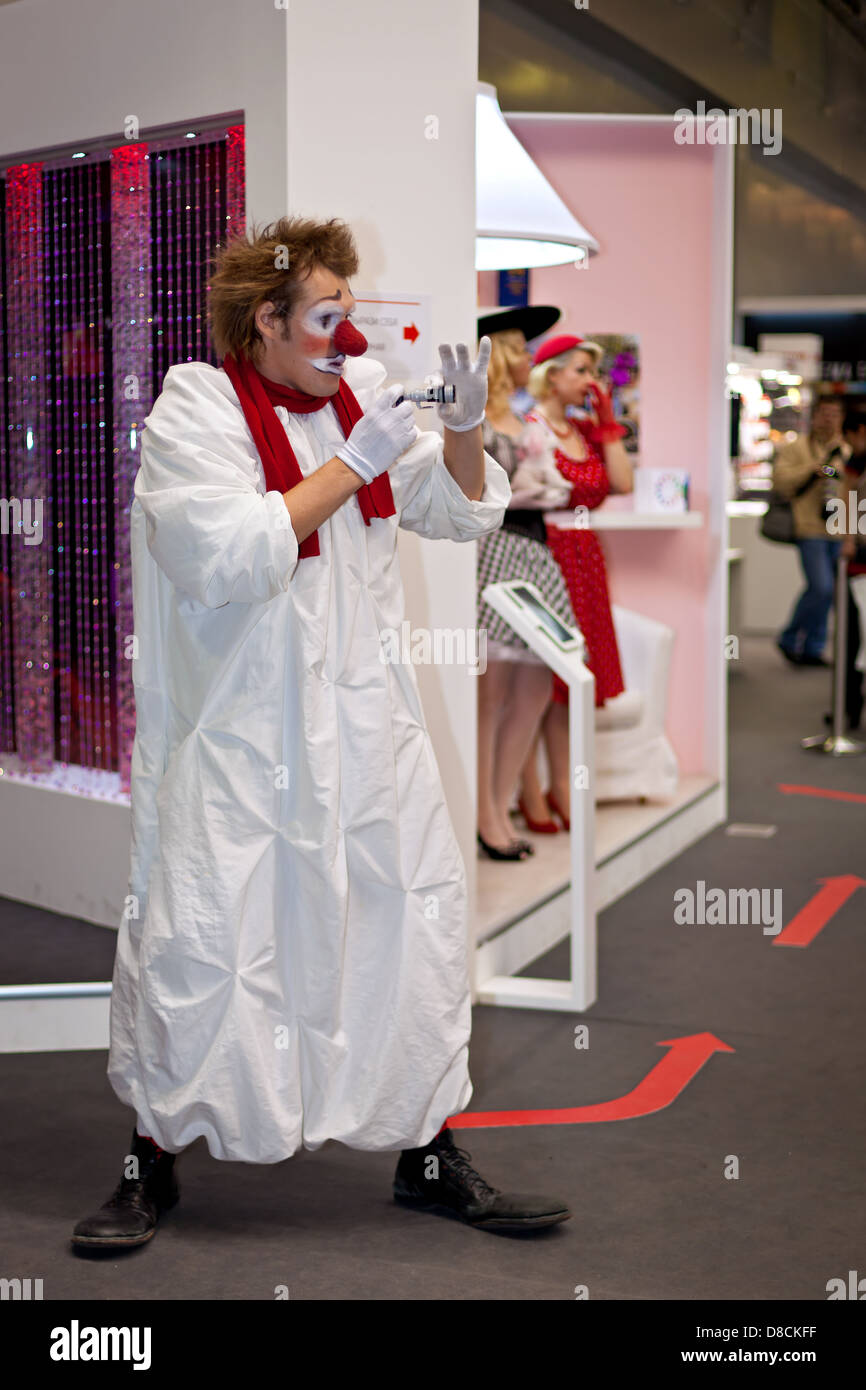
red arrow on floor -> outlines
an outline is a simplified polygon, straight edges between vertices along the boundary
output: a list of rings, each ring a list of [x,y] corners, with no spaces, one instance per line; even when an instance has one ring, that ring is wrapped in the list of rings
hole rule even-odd
[[[808,946],[814,938],[827,924],[830,919],[859,888],[866,885],[866,880],[853,875],[842,875],[818,880],[823,886],[773,941],[773,945],[781,945],[803,947]]]
[[[857,793],[828,789],[805,785],[779,784],[777,789],[784,794],[804,795],[863,804],[866,803],[866,795]]]
[[[651,1070],[633,1090],[620,1098],[600,1103],[564,1109],[484,1112],[464,1112],[448,1119],[449,1129],[586,1123],[630,1119],[653,1113],[670,1105],[715,1051],[730,1052],[736,1051],[709,1032],[662,1041],[656,1045],[672,1049]]]
[[[404,339],[408,339],[410,342],[414,343],[420,335],[419,336],[419,331],[413,322],[410,326],[404,326],[403,333]]]

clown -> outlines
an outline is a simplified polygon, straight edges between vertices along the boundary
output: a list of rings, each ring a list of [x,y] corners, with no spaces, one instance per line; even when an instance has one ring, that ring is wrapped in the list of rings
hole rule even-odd
[[[209,290],[213,333],[224,367],[192,362],[170,368],[146,425],[131,514],[137,725],[133,756],[130,912],[120,923],[112,996],[109,1080],[136,1115],[130,1159],[112,1199],[74,1229],[75,1246],[123,1248],[145,1242],[178,1196],[174,1156],[201,1135],[215,1159],[271,1164],[332,1139],[365,1150],[400,1150],[393,1196],[408,1207],[452,1214],[486,1229],[543,1227],[570,1215],[557,1199],[509,1196],[486,1184],[455,1145],[445,1122],[471,1099],[465,877],[411,666],[382,661],[381,632],[400,629],[405,608],[396,545],[399,526],[431,539],[472,540],[499,526],[510,494],[506,475],[481,444],[489,339],[472,363],[466,346],[440,348],[442,375],[457,399],[439,407],[445,433],[419,431],[399,385],[384,387],[385,368],[363,356],[367,343],[352,323],[357,252],[348,226],[293,218],[228,244]],[[289,251],[289,271],[278,267],[278,248]]]

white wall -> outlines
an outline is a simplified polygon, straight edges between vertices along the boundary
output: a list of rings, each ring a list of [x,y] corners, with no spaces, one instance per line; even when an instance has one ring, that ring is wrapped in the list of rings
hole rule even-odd
[[[3,80],[0,84],[0,154],[25,152],[118,132],[127,114],[138,116],[141,129],[241,110],[247,122],[247,216],[261,222],[288,212],[344,217],[356,231],[362,263],[356,288],[415,290],[433,294],[433,342],[475,339],[474,207],[474,97],[477,71],[477,0],[439,0],[435,6],[407,6],[399,0],[293,0],[283,10],[269,0],[21,0],[0,10]],[[424,704],[468,872],[474,880],[475,681],[460,668],[419,669]],[[475,545],[423,542],[401,535],[401,559],[412,625],[473,628]],[[93,843],[85,817],[77,814],[67,829],[81,838],[81,879],[62,896],[84,917],[113,926],[121,913],[105,912],[106,885],[92,880]],[[0,843],[0,892],[44,905],[44,867],[4,854]],[[425,117],[439,118],[439,139],[425,139]]]
[[[353,5],[343,0],[328,6],[328,23],[320,0],[290,0],[287,30],[289,113],[288,179],[290,208],[313,216],[343,216],[356,232],[362,268],[352,288],[425,292],[433,295],[433,333],[429,370],[439,366],[438,343],[476,340],[474,129],[477,73],[477,0],[439,0],[431,6],[406,5],[404,0],[369,0]],[[460,668],[417,668],[423,702],[470,881],[474,885],[475,841],[476,679]],[[425,542],[401,533],[401,559],[411,625],[465,629],[475,627],[475,543]],[[426,117],[438,116],[439,139],[425,138]]]
[[[122,144],[124,117],[135,114],[142,128],[242,110],[247,114],[247,201],[259,217],[278,217],[285,206],[285,67],[282,38],[286,12],[275,10],[272,0],[22,0],[0,8],[0,52],[3,56],[0,89],[0,154],[33,151],[59,144],[117,134]]]

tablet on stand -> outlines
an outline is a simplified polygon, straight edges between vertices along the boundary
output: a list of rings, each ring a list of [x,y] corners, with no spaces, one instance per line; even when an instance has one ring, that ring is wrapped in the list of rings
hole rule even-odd
[[[570,847],[571,886],[570,893],[570,980],[562,981],[497,975],[479,983],[480,1002],[517,1007],[581,1012],[595,1002],[597,995],[597,950],[595,892],[594,815],[594,678],[584,663],[585,641],[578,629],[564,625],[533,584],[523,581],[510,581],[488,585],[481,596],[569,687],[569,729],[571,774]]]

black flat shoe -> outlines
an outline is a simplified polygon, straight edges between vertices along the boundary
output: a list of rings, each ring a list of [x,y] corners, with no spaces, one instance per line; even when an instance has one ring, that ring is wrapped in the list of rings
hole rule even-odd
[[[804,654],[798,660],[798,664],[809,667],[815,667],[830,668],[833,663],[827,660],[822,656],[812,656]]]
[[[478,844],[491,859],[498,861],[515,861],[525,859],[534,853],[534,848],[525,840],[513,840],[508,847],[501,849],[486,842],[478,831],[477,836]]]

